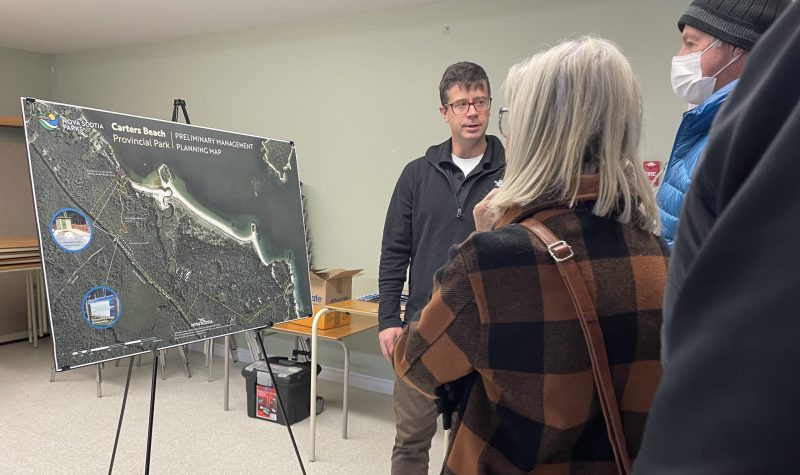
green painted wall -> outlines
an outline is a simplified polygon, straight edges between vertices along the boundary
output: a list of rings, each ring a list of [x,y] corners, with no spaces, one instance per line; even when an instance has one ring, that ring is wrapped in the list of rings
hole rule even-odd
[[[0,47],[0,115],[9,116],[21,116],[20,97],[25,96],[39,97],[46,99],[50,97],[51,91],[51,72],[52,56],[19,50]],[[0,143],[25,143],[21,129],[0,127]]]

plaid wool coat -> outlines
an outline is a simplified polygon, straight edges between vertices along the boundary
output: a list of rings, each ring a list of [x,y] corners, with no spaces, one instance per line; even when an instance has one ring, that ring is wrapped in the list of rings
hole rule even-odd
[[[582,178],[577,203],[571,210],[556,202],[541,202],[508,212],[493,232],[475,233],[452,250],[448,263],[437,272],[431,302],[422,310],[421,319],[408,326],[398,340],[394,352],[395,370],[404,382],[433,398],[437,387],[475,373],[463,411],[455,420],[443,473],[550,474],[617,474],[617,470],[596,393],[586,345],[574,307],[554,262],[543,244],[518,222],[533,215],[573,248],[575,259],[595,303],[606,346],[630,456],[635,457],[640,447],[645,421],[662,372],[659,359],[662,298],[667,276],[668,249],[663,240],[634,226],[591,214],[597,194],[597,177]]]

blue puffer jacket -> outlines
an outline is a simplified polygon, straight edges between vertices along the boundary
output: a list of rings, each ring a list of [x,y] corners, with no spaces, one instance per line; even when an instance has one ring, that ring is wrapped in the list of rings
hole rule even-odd
[[[696,166],[708,140],[708,133],[714,118],[727,97],[739,80],[735,80],[717,91],[702,104],[684,114],[683,118],[678,130],[662,184],[657,193],[657,201],[660,212],[663,237],[671,247],[675,236],[682,203],[690,184]]]

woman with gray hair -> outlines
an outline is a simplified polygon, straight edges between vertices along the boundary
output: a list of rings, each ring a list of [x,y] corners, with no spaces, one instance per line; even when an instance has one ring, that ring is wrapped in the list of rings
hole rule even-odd
[[[418,323],[411,324],[398,340],[394,353],[395,370],[406,383],[439,402],[446,415],[455,412],[444,473],[571,473],[576,470],[594,474],[626,472],[637,453],[652,397],[661,376],[659,334],[668,249],[658,235],[658,215],[652,191],[640,167],[638,155],[642,111],[639,86],[628,61],[613,43],[592,36],[564,42],[512,67],[505,84],[508,142],[506,172],[502,186],[476,209],[476,222],[493,229],[475,233],[451,251],[448,263],[436,273],[434,292]]]

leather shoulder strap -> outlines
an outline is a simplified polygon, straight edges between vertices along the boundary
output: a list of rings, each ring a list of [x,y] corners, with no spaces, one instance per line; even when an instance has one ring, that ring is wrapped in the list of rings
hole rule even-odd
[[[574,260],[572,249],[566,242],[557,238],[545,225],[533,218],[528,218],[520,223],[544,243],[554,260],[576,309],[586,342],[599,399],[619,473],[626,475],[631,473],[631,460],[628,454],[617,398],[615,393],[604,340],[595,307],[585,282]]]

